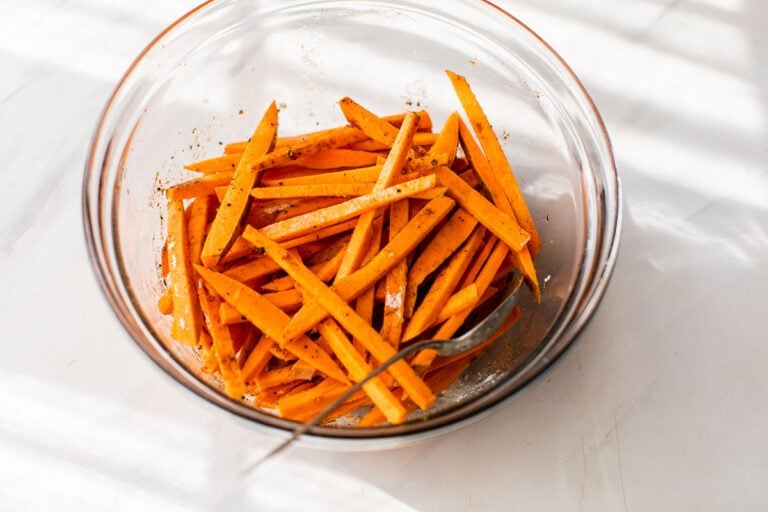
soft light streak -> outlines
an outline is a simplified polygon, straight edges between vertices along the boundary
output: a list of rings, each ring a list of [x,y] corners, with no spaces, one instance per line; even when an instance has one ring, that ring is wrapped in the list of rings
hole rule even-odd
[[[0,460],[0,481],[29,482],[29,486],[0,490],[3,500],[13,500],[22,504],[35,498],[34,488],[44,484],[47,504],[53,494],[72,503],[82,500],[91,505],[104,501],[104,509],[135,510],[161,510],[156,505],[162,502],[166,510],[174,510],[173,504],[196,496],[204,487],[208,477],[204,454],[207,449],[206,437],[201,425],[187,424],[157,415],[151,415],[135,410],[127,411],[117,402],[108,401],[21,375],[16,375],[4,380],[0,400]],[[46,468],[46,482],[36,482],[35,477],[41,467]],[[115,496],[121,496],[121,502],[115,502]],[[81,498],[86,489],[90,496]]]

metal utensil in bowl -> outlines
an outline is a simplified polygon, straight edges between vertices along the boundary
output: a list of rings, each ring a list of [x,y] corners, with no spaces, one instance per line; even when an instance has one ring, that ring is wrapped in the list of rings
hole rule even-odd
[[[385,371],[394,363],[416,352],[429,349],[434,350],[441,356],[451,356],[464,353],[476,347],[488,339],[492,334],[498,330],[509,316],[517,302],[523,279],[520,275],[516,275],[509,283],[498,305],[484,318],[476,325],[458,337],[446,340],[434,339],[425,339],[408,345],[393,356],[383,362],[364,378],[353,385],[335,400],[328,405],[308,422],[297,425],[290,436],[272,449],[247,468],[246,471],[250,471],[260,466],[290,446],[303,435],[310,432],[317,426],[333,411],[361,389],[365,384]]]

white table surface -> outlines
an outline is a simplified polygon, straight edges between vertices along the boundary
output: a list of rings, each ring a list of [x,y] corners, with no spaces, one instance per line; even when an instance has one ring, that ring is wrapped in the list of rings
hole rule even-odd
[[[205,405],[167,380],[131,343],[104,301],[88,262],[81,226],[81,179],[88,143],[100,109],[130,61],[164,26],[195,5],[195,0],[113,2],[108,0],[5,0],[0,18],[0,424],[0,510],[139,510],[143,511],[284,510],[446,511],[450,510],[593,511],[768,511],[768,48],[768,2],[761,0],[536,0],[498,2],[546,38],[573,67],[597,102],[612,137],[626,197],[622,250],[612,282],[591,324],[554,368],[496,414],[446,436],[406,448],[367,453],[332,452],[298,448],[257,475],[242,477],[239,471],[253,455],[265,452],[275,441]]]

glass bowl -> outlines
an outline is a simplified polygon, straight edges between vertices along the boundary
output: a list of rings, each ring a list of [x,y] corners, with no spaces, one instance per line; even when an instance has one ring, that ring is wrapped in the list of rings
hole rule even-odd
[[[225,397],[219,381],[200,371],[196,352],[171,340],[169,318],[158,313],[157,300],[162,290],[160,262],[164,238],[165,186],[189,178],[182,164],[221,153],[221,143],[246,138],[271,99],[281,104],[280,124],[298,133],[345,124],[336,102],[346,94],[381,115],[427,108],[438,128],[451,111],[462,111],[444,72],[447,68],[466,76],[487,112],[521,184],[544,243],[536,261],[543,299],[537,304],[524,293],[521,320],[443,394],[428,413],[414,413],[405,424],[367,428],[319,427],[304,443],[325,446],[386,446],[429,436],[466,424],[506,401],[549,366],[573,340],[595,310],[611,274],[618,249],[621,215],[621,193],[609,139],[597,109],[578,79],[552,48],[514,17],[490,3],[476,0],[445,0],[428,4],[412,0],[360,1],[309,0],[249,1],[222,0],[204,3],[167,28],[134,61],[108,101],[93,138],[84,178],[84,224],[92,263],[108,301],[134,342],[167,374],[201,398],[283,438],[295,424]]]

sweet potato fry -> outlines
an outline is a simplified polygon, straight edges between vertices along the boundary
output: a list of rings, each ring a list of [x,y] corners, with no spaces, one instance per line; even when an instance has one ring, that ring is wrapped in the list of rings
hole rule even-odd
[[[291,165],[295,165],[311,169],[328,169],[351,168],[369,166],[376,163],[378,156],[376,152],[363,151],[359,150],[334,148],[304,156],[291,161]]]
[[[256,187],[251,190],[251,196],[257,199],[280,199],[287,198],[328,197],[334,196],[341,197],[359,196],[372,193],[373,183],[317,183],[306,185],[290,185],[263,187]]]
[[[492,168],[496,169],[496,174],[500,179],[503,189],[511,204],[517,221],[520,225],[530,236],[529,245],[532,257],[536,255],[540,249],[541,243],[537,228],[508,160],[498,139],[494,132],[490,122],[469,85],[466,78],[450,71],[446,71],[459,99],[462,104],[471,124],[475,130],[481,145]]]
[[[348,220],[368,211],[375,209],[434,187],[436,180],[434,176],[425,176],[425,177],[391,186],[380,190],[302,215],[274,223],[261,229],[262,233],[276,241],[282,241],[299,236],[326,226]],[[246,227],[242,237],[247,238],[246,234],[254,228]]]
[[[168,204],[168,215],[167,219],[169,258],[169,277],[172,291],[173,311],[172,334],[175,339],[183,343],[193,346],[197,344],[201,327],[201,314],[189,252],[188,228],[183,205],[180,200],[170,200]]]
[[[198,196],[192,202],[189,207],[188,230],[190,261],[193,265],[201,262],[201,254],[202,248],[206,234],[206,230],[208,223],[209,212],[211,208],[211,200],[210,196]]]
[[[279,270],[279,266],[269,258],[265,257],[260,257],[237,266],[232,267],[224,272],[225,275],[240,282],[244,283],[266,276]]]
[[[220,322],[224,325],[231,325],[239,323],[247,322],[249,320],[247,318],[240,314],[237,310],[227,303],[222,301],[219,306],[219,318]]]
[[[226,193],[219,206],[202,250],[201,259],[204,266],[211,268],[215,266],[229,249],[241,230],[244,218],[249,202],[249,193],[257,178],[257,174],[253,169],[254,163],[258,161],[273,148],[276,136],[278,120],[277,106],[273,100],[270,104],[245,149],[227,189]]]
[[[372,113],[350,98],[345,96],[338,102],[348,122],[359,129],[372,139],[376,141],[391,147],[393,145],[398,132],[398,129],[388,122]],[[416,125],[414,125],[414,133],[416,130]]]
[[[459,136],[458,128],[459,117],[457,113],[453,112],[448,117],[438,137],[431,146],[428,152],[428,156],[433,156],[444,154],[447,156],[447,162],[441,165],[451,167],[455,158],[458,146]]]
[[[261,180],[261,186],[286,186],[311,185],[320,183],[327,184],[344,183],[374,183],[381,171],[381,165],[375,165],[371,166],[330,172],[312,173],[300,176],[279,178],[265,178]]]

